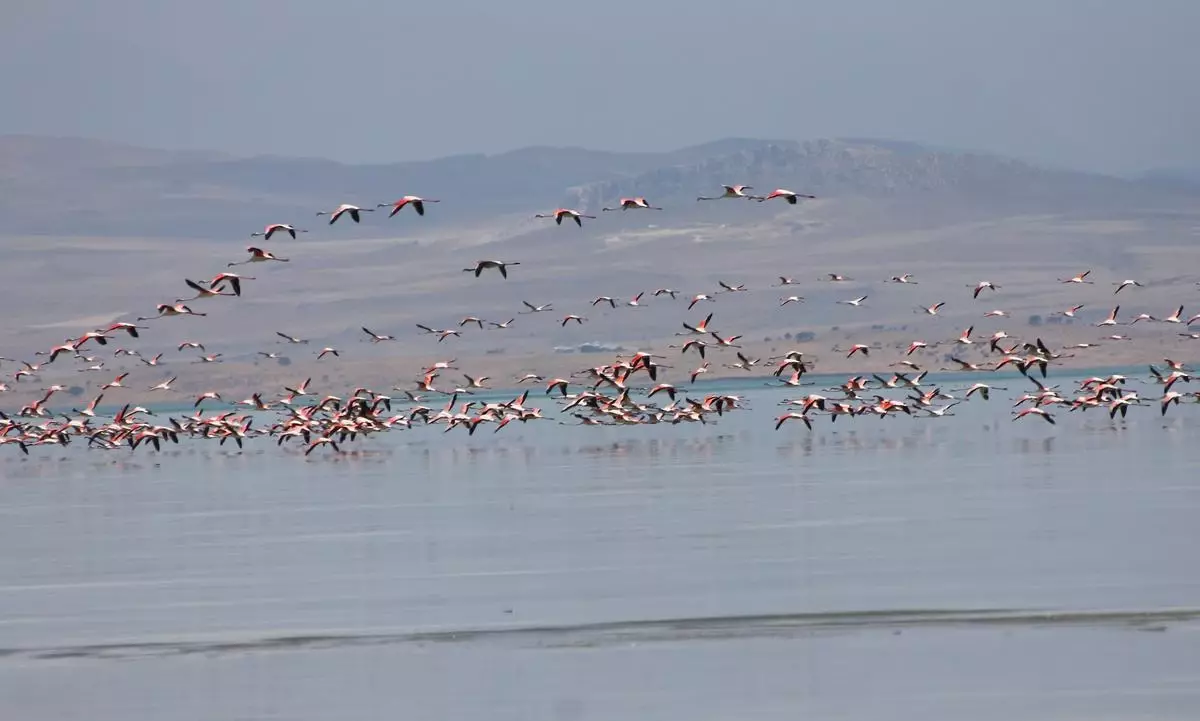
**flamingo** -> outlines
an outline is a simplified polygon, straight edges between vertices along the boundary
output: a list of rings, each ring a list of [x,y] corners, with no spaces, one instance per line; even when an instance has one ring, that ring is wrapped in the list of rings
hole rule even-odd
[[[296,229],[293,225],[285,223],[274,223],[266,226],[263,231],[250,233],[250,237],[262,237],[266,240],[269,240],[271,236],[277,232],[287,232],[294,240],[297,236],[297,233],[305,233],[309,231],[302,229]]]
[[[425,216],[425,203],[437,203],[441,200],[423,198],[418,196],[410,195],[406,195],[391,203],[379,203],[376,208],[391,207],[392,209],[388,217],[393,217],[407,206],[411,206],[419,216]]]
[[[974,286],[973,297],[977,299],[980,293],[985,289],[991,289],[992,291],[996,291],[1000,289],[1000,286],[994,284],[988,281],[981,281]]]
[[[1114,326],[1118,324],[1117,317],[1121,305],[1117,305],[1112,310],[1106,319],[1097,323],[1095,327]]]
[[[702,201],[737,198],[746,199],[752,199],[754,196],[747,195],[744,191],[753,189],[752,186],[744,185],[723,185],[724,193],[718,196],[707,197],[703,196],[697,197],[697,201]]]
[[[285,262],[289,262],[289,259],[277,257],[268,251],[253,246],[249,246],[246,250],[252,255],[247,260],[236,262],[229,262],[226,267],[232,267],[245,264],[270,261]]]
[[[195,401],[193,407],[197,408],[206,400],[221,400],[221,396],[219,392],[215,391],[208,391],[199,395]]]
[[[686,322],[682,323],[683,327],[689,332],[685,333],[678,333],[675,335],[688,335],[692,334],[701,335],[706,335],[710,332],[708,328],[708,323],[712,320],[713,314],[709,313],[704,320],[694,326],[690,325]]]
[[[176,303],[182,303],[199,299],[216,297],[221,296],[227,296],[231,297],[238,294],[232,292],[228,293],[223,293],[218,290],[211,288],[206,288],[202,286],[194,281],[189,279],[185,279],[185,283],[196,291],[197,295],[191,298],[181,299],[176,299]]]
[[[582,218],[595,219],[597,216],[586,215],[572,209],[560,208],[548,214],[536,214],[534,218],[553,218],[556,224],[561,225],[564,218],[571,218],[578,226],[582,227]]]
[[[95,417],[95,409],[104,396],[104,394],[100,392],[89,404],[85,409],[81,410],[76,409],[74,412],[87,417]]]
[[[126,386],[122,385],[123,380],[130,374],[127,371],[119,375],[112,381],[102,386],[101,391],[111,388],[125,388]]]
[[[605,207],[601,209],[604,211],[610,211],[636,209],[663,210],[659,207],[651,206],[644,197],[633,197],[629,198],[621,198],[616,207]]]
[[[118,322],[113,324],[102,332],[108,334],[120,330],[125,330],[132,338],[139,338],[138,330],[144,330],[147,328],[134,325],[136,324],[125,322]]]
[[[171,385],[178,378],[174,376],[169,379],[163,382],[153,386],[148,389],[150,391],[160,390],[164,391],[168,391],[172,390]]]
[[[1019,419],[1028,415],[1035,415],[1040,417],[1052,425],[1056,423],[1052,415],[1044,409],[1040,407],[1031,407],[1022,410],[1015,414],[1012,420],[1014,421]]]
[[[796,205],[799,198],[811,199],[815,199],[817,196],[796,193],[796,192],[780,188],[773,191],[765,196],[755,198],[758,202],[762,202],[777,198],[783,198],[789,204]]]
[[[348,215],[355,223],[360,223],[360,213],[365,212],[374,212],[376,208],[363,208],[350,204],[342,204],[332,211],[321,211],[315,214],[318,216],[330,215],[329,225],[332,225],[344,214]]]
[[[241,296],[241,282],[244,280],[256,280],[256,278],[248,276],[243,276],[236,273],[228,272],[220,272],[207,283],[208,287],[218,292],[225,283],[229,284],[235,296]]]
[[[503,278],[508,278],[507,267],[521,264],[520,262],[512,261],[484,260],[478,260],[474,268],[465,268],[461,270],[464,272],[473,272],[477,279],[485,269],[492,268],[497,269]]]
[[[775,429],[779,430],[784,423],[791,419],[801,420],[811,431],[812,425],[810,418],[802,412],[796,412],[792,411],[780,416],[776,419]]]
[[[307,456],[313,452],[317,448],[323,445],[327,445],[335,452],[341,452],[337,443],[331,438],[327,436],[323,436],[314,439],[307,447],[304,455]]]
[[[1091,272],[1091,269],[1067,279],[1059,279],[1059,283],[1089,284],[1094,282],[1086,279]]]
[[[364,326],[360,329],[370,337],[372,343],[378,343],[384,341],[388,341],[395,340],[395,337],[391,335],[379,334],[371,331]]]
[[[186,315],[199,316],[206,316],[207,313],[194,311],[180,301],[173,305],[165,304],[159,304],[155,307],[159,315],[150,317],[138,317],[137,321],[147,321],[165,317]]]

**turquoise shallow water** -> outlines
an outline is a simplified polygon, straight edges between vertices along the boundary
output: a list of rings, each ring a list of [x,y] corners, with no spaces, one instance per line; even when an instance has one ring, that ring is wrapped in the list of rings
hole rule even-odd
[[[813,389],[767,389],[757,380],[704,388],[744,393],[752,406],[707,425],[596,428],[532,423],[473,435],[418,428],[368,439],[343,456],[278,449],[267,438],[250,442],[245,452],[187,441],[161,454],[45,449],[0,455],[0,707],[6,717],[76,719],[365,719],[397,714],[420,719],[795,718],[804,713],[845,719],[1195,718],[1200,712],[1195,519],[1200,511],[1200,404],[1185,404],[1161,418],[1156,407],[1135,408],[1124,422],[1097,412],[1059,414],[1059,425],[1010,418],[1011,396],[1028,382],[989,374],[985,381],[1012,389],[985,403],[972,400],[947,419],[865,418],[772,430],[778,401]],[[951,389],[982,378],[969,374],[940,380]]]

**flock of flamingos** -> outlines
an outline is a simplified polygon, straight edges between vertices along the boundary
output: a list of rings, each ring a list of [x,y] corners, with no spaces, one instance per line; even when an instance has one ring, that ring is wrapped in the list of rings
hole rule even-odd
[[[514,422],[547,421],[584,425],[631,425],[713,421],[714,417],[746,408],[745,398],[733,394],[689,394],[696,380],[709,370],[711,353],[732,353],[738,359],[727,367],[771,370],[781,388],[813,385],[801,380],[811,365],[799,350],[766,360],[747,357],[739,349],[738,336],[723,336],[709,329],[712,314],[681,323],[683,340],[672,347],[700,364],[671,383],[658,355],[641,351],[560,379],[529,373],[513,381],[538,385],[533,401],[528,390],[505,402],[478,402],[469,398],[489,379],[460,372],[452,359],[432,364],[412,388],[396,388],[398,397],[360,387],[343,397],[310,390],[310,379],[229,404],[217,390],[198,395],[190,415],[169,416],[163,423],[147,408],[115,404],[124,388],[169,392],[176,377],[148,387],[126,371],[103,385],[85,409],[53,409],[65,387],[56,383],[42,389],[45,395],[10,414],[0,412],[0,445],[12,446],[27,455],[39,445],[63,446],[80,440],[89,449],[155,448],[189,438],[236,443],[266,436],[280,445],[302,444],[305,457],[322,447],[340,454],[344,443],[388,430],[433,426],[473,435],[485,426],[495,433]],[[1056,413],[1096,409],[1112,418],[1148,405],[1164,415],[1182,400],[1200,401],[1200,393],[1178,390],[1193,373],[1184,363],[1169,359],[1149,370],[1162,395],[1143,399],[1119,374],[1083,379],[1070,391],[1046,383],[1047,369],[1070,350],[1096,345],[1088,342],[1054,350],[1038,338],[1020,341],[1003,331],[977,337],[972,326],[953,339],[912,341],[903,357],[890,365],[905,367],[888,378],[878,375],[851,377],[837,387],[781,401],[785,411],[773,420],[776,430],[792,421],[812,428],[818,417],[896,416],[938,418],[952,415],[953,406],[966,401],[988,402],[997,388],[980,381],[960,390],[947,391],[927,380],[927,371],[912,360],[915,351],[938,346],[988,348],[997,361],[973,363],[952,352],[950,358],[960,371],[1016,370],[1028,379],[1029,389],[1014,400],[1012,420],[1033,417],[1054,425]],[[20,362],[11,382],[32,382],[69,359],[98,371],[104,363],[92,355],[116,338],[137,340],[154,326],[138,324],[184,316],[205,316],[187,303],[218,297],[239,297],[248,278],[228,269],[245,264],[289,262],[264,248],[250,246],[247,257],[206,281],[185,280],[195,296],[157,305],[157,314],[90,330],[38,354],[39,362]],[[1120,320],[1118,306],[1098,325],[1097,342],[1128,339],[1117,328],[1138,322],[1171,324],[1182,336],[1200,340],[1189,328],[1200,316],[1184,318],[1182,306],[1164,319],[1142,314]],[[434,199],[409,196],[371,208],[344,204],[316,216],[359,223],[363,213],[389,208],[389,218],[409,208],[422,217]],[[721,194],[696,199],[796,203],[815,197],[779,188],[763,196],[751,194],[749,186],[731,185]],[[494,274],[504,280],[519,261],[482,258],[463,270],[482,282]],[[266,242],[309,232],[286,223],[274,223],[250,235]],[[534,217],[581,225],[594,217],[566,207]],[[721,293],[745,292],[745,286],[721,283],[721,290],[688,297],[687,311]],[[639,197],[625,199],[603,211],[662,210]],[[148,359],[135,350],[117,348],[114,355],[135,357],[148,366],[160,365],[162,353]],[[1000,290],[998,284],[982,281],[969,287],[974,298]],[[458,324],[506,328],[511,321],[498,323],[471,316]],[[422,326],[418,328],[443,340],[461,331]],[[1089,271],[1057,282],[1093,286]],[[1143,284],[1128,278],[1114,283],[1114,295]],[[559,403],[558,413],[548,417],[534,401]],[[870,355],[871,345],[853,344],[846,356]],[[395,339],[363,328],[373,344]],[[552,307],[527,304],[523,313],[553,312]],[[890,278],[892,283],[915,284],[919,281],[907,274]],[[313,349],[318,358],[339,355],[336,348]],[[805,302],[800,294],[779,298],[780,305]],[[585,317],[568,313],[560,324],[584,323]],[[676,299],[677,291],[662,287],[652,294]],[[277,333],[286,343],[307,344],[308,340]],[[604,295],[592,302],[617,307],[618,301]],[[868,299],[863,296],[838,302],[859,307]],[[943,303],[920,309],[927,315],[937,315]],[[443,380],[461,375],[462,383],[445,387]],[[220,353],[200,357],[203,362],[220,362]],[[205,350],[200,342],[184,342],[178,350],[190,347]],[[1059,312],[1072,319],[1083,305]],[[796,285],[792,279],[780,276],[778,287]],[[851,280],[837,274],[828,274],[830,283]],[[106,397],[114,413],[99,410]],[[642,294],[623,304],[637,307]],[[277,358],[278,353],[261,351],[262,357]],[[11,388],[0,381],[0,394]]]

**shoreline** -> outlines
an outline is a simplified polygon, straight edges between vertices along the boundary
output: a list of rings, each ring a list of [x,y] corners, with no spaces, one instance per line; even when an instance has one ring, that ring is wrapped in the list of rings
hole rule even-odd
[[[696,397],[718,392],[736,393],[737,391],[773,387],[799,395],[810,393],[815,389],[826,391],[846,381],[849,377],[878,375],[889,379],[897,369],[886,368],[881,371],[867,370],[810,372],[803,375],[800,386],[790,386],[779,381],[769,373],[742,374],[724,369],[723,373],[697,379],[696,383],[674,383],[681,394]],[[194,411],[195,395],[183,392],[153,394],[137,389],[110,389],[95,410],[97,417],[110,417],[124,405],[140,406],[156,413],[191,415]],[[1132,379],[1142,379],[1150,375],[1137,364],[1052,366],[1044,382],[1039,373],[1033,376],[1051,386],[1061,384],[1064,370],[1071,373],[1071,382],[1094,376],[1120,374]],[[559,393],[545,394],[545,383],[532,382],[520,385],[513,383],[476,389],[470,394],[459,394],[459,404],[474,400],[490,402],[512,398],[528,390],[531,399],[557,399],[563,397]],[[1028,382],[1019,371],[1005,369],[1000,371],[929,371],[922,385],[928,388],[979,382],[973,379],[994,378],[1000,383],[1014,380]],[[443,406],[453,395],[453,391],[413,392],[422,399],[416,404],[405,397],[403,390],[389,392],[377,387],[375,391],[391,397],[395,405]],[[223,394],[223,400],[204,400],[199,409],[206,415],[227,411],[261,413],[235,401],[241,399],[241,393]],[[88,404],[95,394],[69,396],[59,393],[46,405],[49,411],[59,417]],[[11,393],[0,394],[0,410],[14,419],[24,403]],[[640,374],[630,388],[645,393],[656,383]],[[306,397],[315,400],[326,395],[348,396],[352,388],[323,392],[316,387],[316,395]],[[874,389],[883,394],[910,391],[906,388]],[[264,402],[272,403],[287,392],[281,392],[276,396],[263,397]],[[591,385],[582,383],[567,390],[571,394]],[[35,401],[41,393],[24,396]],[[275,404],[268,412],[276,411],[279,404]],[[59,397],[70,402],[55,402]],[[917,374],[905,373],[910,378]]]

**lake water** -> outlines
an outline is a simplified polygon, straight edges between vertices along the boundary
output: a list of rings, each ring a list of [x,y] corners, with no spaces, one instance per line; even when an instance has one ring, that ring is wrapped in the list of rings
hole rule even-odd
[[[771,429],[780,401],[815,389],[764,389],[759,382],[724,385],[747,396],[751,407],[708,424],[584,428],[544,422],[467,435],[428,428],[392,432],[349,446],[355,453],[303,455],[258,438],[241,454],[203,442],[186,442],[161,454],[35,448],[30,458],[0,446],[0,718],[182,721],[222,719],[797,719],[1192,719],[1200,717],[1200,453],[1200,404],[1184,404],[1161,418],[1156,405],[1133,409],[1124,422],[1099,411],[1057,414],[1056,427],[1031,417],[1010,423],[1011,398],[1027,382],[988,374],[987,382],[1011,388],[986,402],[974,398],[943,419],[863,418]]]

